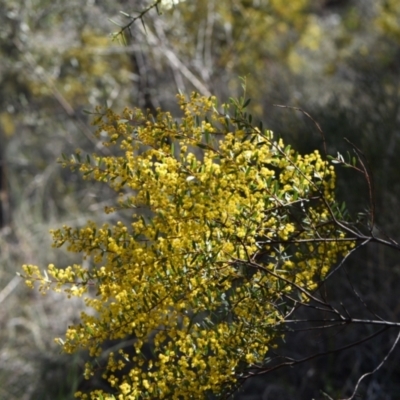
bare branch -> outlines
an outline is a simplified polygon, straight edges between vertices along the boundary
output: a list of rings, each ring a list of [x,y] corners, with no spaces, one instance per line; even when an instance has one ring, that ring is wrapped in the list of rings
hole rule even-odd
[[[390,327],[385,327],[380,330],[361,340],[354,342],[342,347],[336,349],[323,352],[316,353],[310,356],[297,360],[290,361],[284,362],[275,366],[268,368],[259,367],[262,371],[251,371],[241,379],[247,379],[251,377],[265,374],[284,367],[292,367],[299,364],[309,361],[318,357],[325,356],[331,354],[340,352],[361,344],[370,340],[379,335],[388,329]]]
[[[274,107],[283,108],[294,110],[298,111],[302,113],[313,122],[320,134],[322,138],[323,143],[323,147],[325,156],[327,155],[327,149],[325,135],[321,127],[317,121],[307,112],[301,108],[299,107],[289,106],[285,105],[273,104]]]
[[[384,364],[388,358],[392,353],[397,345],[400,339],[400,330],[392,346],[389,351],[381,362],[373,371],[366,373],[360,377],[357,383],[352,395],[348,398],[342,400],[352,400],[355,396],[362,380],[366,377],[370,375],[372,375],[380,369]]]
[[[123,35],[126,30],[130,31],[131,26],[137,21],[139,20],[143,23],[142,24],[144,28],[144,23],[143,19],[146,14],[150,11],[155,8],[156,8],[158,12],[158,6],[161,4],[162,0],[155,0],[152,4],[140,12],[136,17],[132,17],[128,15],[127,15],[131,20],[128,24],[124,25],[119,31],[114,34],[115,39],[116,38]]]
[[[370,226],[371,234],[375,223],[375,200],[373,186],[373,182],[372,173],[369,168],[367,168],[363,159],[367,159],[366,158],[362,151],[353,143],[349,139],[345,138],[343,139],[352,146],[357,155],[359,161],[363,169],[365,178],[367,182],[369,195],[370,207]]]

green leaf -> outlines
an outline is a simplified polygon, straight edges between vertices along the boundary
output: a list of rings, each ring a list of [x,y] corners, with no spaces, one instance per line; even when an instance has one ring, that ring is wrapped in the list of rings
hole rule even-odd
[[[117,26],[122,27],[122,25],[116,21],[111,18],[108,18],[109,21],[113,23],[113,24]],[[114,34],[117,35],[117,33]]]
[[[250,104],[251,100],[250,98],[246,100],[242,106],[244,108],[245,108]]]
[[[195,145],[198,147],[202,149],[209,149],[209,146],[203,143],[199,142]]]
[[[210,143],[210,135],[208,131],[206,130],[204,134],[205,138],[205,142],[208,144]]]
[[[142,23],[142,25],[144,29],[146,36],[147,34],[146,26],[145,26],[143,18],[140,18],[140,19]]]

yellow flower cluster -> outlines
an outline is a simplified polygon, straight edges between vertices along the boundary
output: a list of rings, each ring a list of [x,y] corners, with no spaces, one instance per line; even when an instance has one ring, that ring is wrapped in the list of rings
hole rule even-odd
[[[63,228],[52,232],[56,248],[66,244],[70,250],[92,260],[90,269],[77,265],[60,270],[51,265],[43,275],[36,266],[24,266],[27,283],[40,282],[42,290],[65,290],[69,296],[85,296],[86,305],[96,312],[82,313],[80,324],[68,328],[65,339],[59,341],[69,353],[85,347],[93,357],[100,356],[105,340],[133,338],[133,348],[128,352],[110,353],[103,377],[110,383],[110,394],[97,389],[90,394],[76,393],[83,399],[116,399],[120,400],[204,398],[207,393],[220,393],[235,384],[241,372],[253,365],[262,366],[274,338],[281,334],[275,329],[284,317],[276,306],[283,294],[301,289],[312,290],[333,264],[352,247],[334,221],[335,206],[334,199],[335,173],[317,151],[303,156],[273,138],[272,132],[253,127],[249,118],[237,104],[234,111],[223,105],[224,113],[218,112],[215,98],[206,98],[193,94],[190,99],[177,97],[184,116],[176,122],[169,113],[159,111],[156,118],[128,108],[121,115],[99,109],[98,133],[108,133],[106,145],[116,149],[115,156],[103,157],[94,154],[82,161],[80,155],[61,161],[66,165],[79,169],[85,178],[105,182],[119,193],[118,206],[107,210],[122,209],[131,210],[131,219],[100,227],[90,221],[82,229]],[[84,374],[88,379],[95,373],[89,363]]]

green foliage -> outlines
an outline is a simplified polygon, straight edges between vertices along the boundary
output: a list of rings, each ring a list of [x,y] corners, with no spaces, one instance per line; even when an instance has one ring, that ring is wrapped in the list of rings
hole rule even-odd
[[[202,398],[208,393],[227,394],[246,370],[266,365],[268,350],[280,335],[279,326],[285,317],[283,305],[288,295],[307,301],[330,267],[353,247],[335,220],[342,212],[334,200],[335,172],[317,151],[303,156],[273,137],[273,132],[252,126],[252,116],[246,112],[247,99],[231,100],[231,105],[222,105],[220,113],[215,97],[205,98],[194,93],[189,99],[177,96],[184,116],[177,122],[169,113],[159,111],[155,118],[136,109],[125,109],[120,116],[109,110],[98,109],[98,136],[107,137],[103,144],[114,151],[112,156],[82,155],[79,151],[71,158],[64,157],[61,164],[79,170],[84,178],[104,182],[119,194],[118,205],[106,208],[106,213],[130,210],[130,220],[101,226],[89,221],[84,227],[76,229],[66,226],[52,232],[55,248],[66,244],[69,251],[81,253],[86,262],[61,269],[51,264],[43,274],[35,265],[24,265],[26,283],[32,287],[38,280],[42,293],[48,290],[63,291],[69,296],[84,297],[85,304],[94,311],[82,313],[80,323],[69,327],[64,339],[58,339],[65,352],[72,353],[84,347],[94,359],[101,356],[103,342],[134,337],[133,351],[120,350],[109,354],[103,376],[115,390],[110,393],[94,389],[89,395],[78,392],[77,397],[95,399]],[[97,369],[95,361],[86,365],[85,378],[93,376]],[[146,352],[150,345],[152,356]]]

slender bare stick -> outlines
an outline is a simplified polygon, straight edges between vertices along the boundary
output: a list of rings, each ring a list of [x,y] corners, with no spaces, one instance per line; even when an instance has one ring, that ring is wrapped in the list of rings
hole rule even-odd
[[[360,377],[358,381],[351,397],[341,400],[352,400],[355,396],[357,392],[359,386],[362,380],[366,377],[373,374],[379,370],[383,365],[394,350],[396,346],[400,339],[400,330],[396,338],[396,339],[391,348],[387,354],[381,362],[373,371],[366,373]]]

